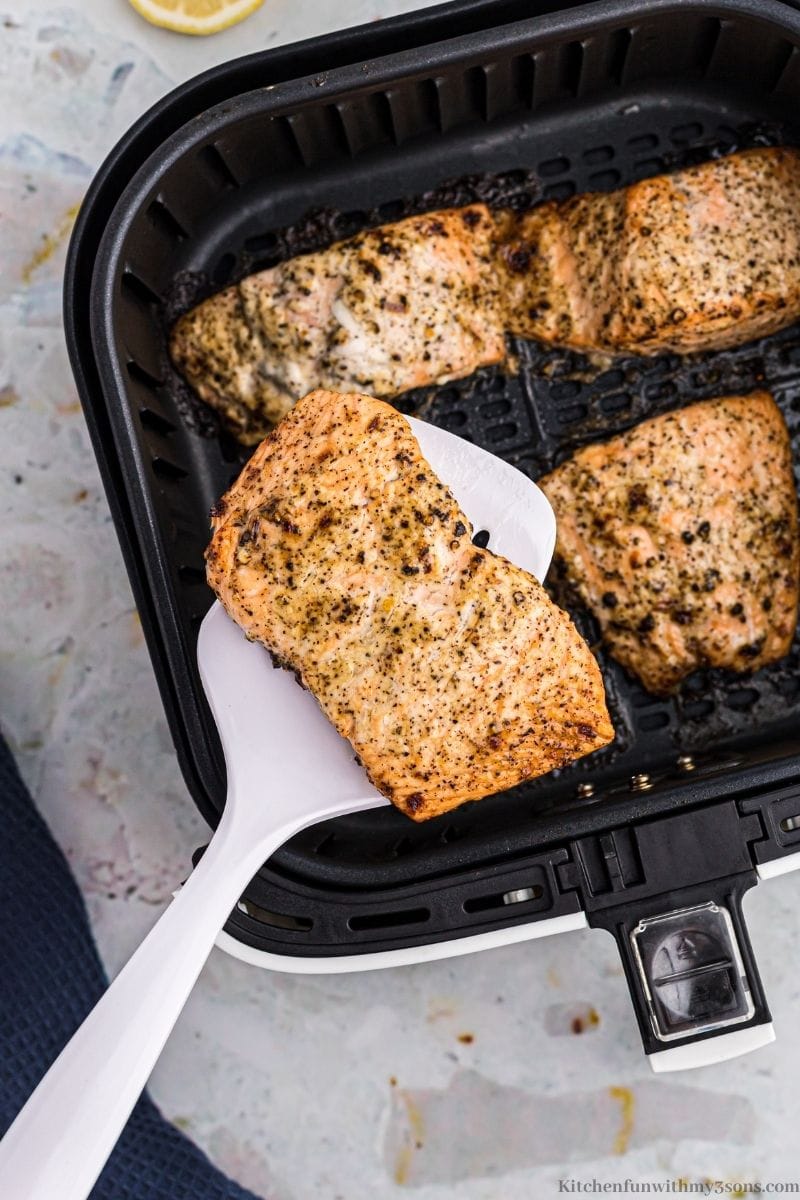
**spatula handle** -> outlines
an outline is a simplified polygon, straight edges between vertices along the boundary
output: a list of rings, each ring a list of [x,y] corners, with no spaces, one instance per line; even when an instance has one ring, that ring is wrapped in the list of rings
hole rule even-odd
[[[5,1200],[85,1200],[115,1144],[212,947],[214,940],[250,879],[284,836],[282,832],[255,840],[250,829],[225,816],[195,871],[75,1034],[22,1109],[0,1145],[0,1189]]]

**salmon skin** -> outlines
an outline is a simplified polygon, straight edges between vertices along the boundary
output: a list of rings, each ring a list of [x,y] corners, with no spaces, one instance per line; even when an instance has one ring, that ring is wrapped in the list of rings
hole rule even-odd
[[[499,219],[503,230],[499,255],[499,288],[504,301],[506,331],[548,344],[610,354],[654,355],[667,351],[682,353],[731,347],[784,328],[800,317],[800,153],[793,148],[756,148],[670,174],[647,179],[609,194],[583,194],[564,202],[549,202],[521,215],[507,213]]]
[[[598,664],[570,620],[529,573],[473,543],[469,521],[422,455],[408,422],[386,403],[364,395],[317,391],[304,398],[259,447],[212,515],[213,535],[207,554],[207,580],[232,618],[312,691],[334,726],[350,741],[374,785],[410,817],[419,821],[563,766],[609,742],[613,736]]]
[[[200,304],[176,322],[169,344],[173,361],[205,402],[218,411],[228,428],[244,443],[255,443],[305,394],[315,387],[366,391],[388,398],[410,389],[460,378],[506,357],[505,341],[498,317],[493,256],[494,221],[484,204],[420,215],[355,235],[324,250],[298,257],[248,277]]]
[[[788,654],[797,624],[800,559],[797,498],[788,431],[780,411],[768,392],[709,400],[648,420],[612,440],[583,448],[539,483],[555,510],[558,525],[557,558],[581,599],[597,620],[610,652],[654,694],[668,694],[695,668],[709,666],[749,672]]]

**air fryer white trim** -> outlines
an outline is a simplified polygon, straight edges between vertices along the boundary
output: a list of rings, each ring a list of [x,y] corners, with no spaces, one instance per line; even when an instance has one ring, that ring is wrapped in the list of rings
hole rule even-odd
[[[769,1044],[775,1040],[773,1023],[765,1023],[659,1051],[647,1056],[654,1073],[682,1070],[712,1065],[728,1060]]]
[[[258,950],[243,943],[222,931],[215,942],[218,947],[232,956],[251,965],[287,973],[313,975],[348,973],[408,965],[453,957],[588,927],[585,912],[580,911],[539,921],[435,943],[404,947],[387,951],[322,958],[315,958],[278,954]]]
[[[772,878],[800,869],[800,850],[763,863],[757,864],[756,868],[759,878],[763,880]]]

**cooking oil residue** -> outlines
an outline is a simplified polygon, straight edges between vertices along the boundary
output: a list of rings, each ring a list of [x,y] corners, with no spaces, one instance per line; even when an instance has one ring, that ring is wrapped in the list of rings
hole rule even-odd
[[[622,1155],[627,1152],[634,1126],[635,1097],[631,1088],[612,1085],[609,1089],[609,1095],[620,1104],[621,1114],[621,1122],[620,1127],[615,1137],[612,1150],[614,1154]]]
[[[596,1028],[600,1022],[600,1017],[596,1009],[591,1005],[583,1014],[577,1015],[572,1019],[571,1026],[572,1033],[578,1035],[583,1033],[589,1029]]]
[[[430,1000],[428,1006],[428,1010],[426,1019],[430,1023],[434,1023],[437,1021],[450,1019],[456,1015],[456,1005],[454,1001],[446,997],[437,997]]]
[[[408,1125],[408,1132],[398,1153],[394,1173],[395,1182],[399,1185],[404,1185],[408,1179],[415,1151],[423,1149],[425,1132],[423,1115],[411,1096],[408,1092],[403,1091],[399,1093],[405,1103]]]

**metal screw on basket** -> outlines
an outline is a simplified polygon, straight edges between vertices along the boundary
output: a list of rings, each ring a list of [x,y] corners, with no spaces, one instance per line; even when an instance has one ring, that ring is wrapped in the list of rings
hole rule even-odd
[[[577,788],[577,794],[579,798],[584,799],[592,797],[594,795],[595,789],[594,784],[590,782],[581,782]]]
[[[696,769],[696,763],[691,755],[686,754],[680,756],[677,761],[678,767],[683,770],[689,772]]]
[[[649,774],[644,773],[632,775],[630,787],[633,791],[646,791],[654,786]]]

